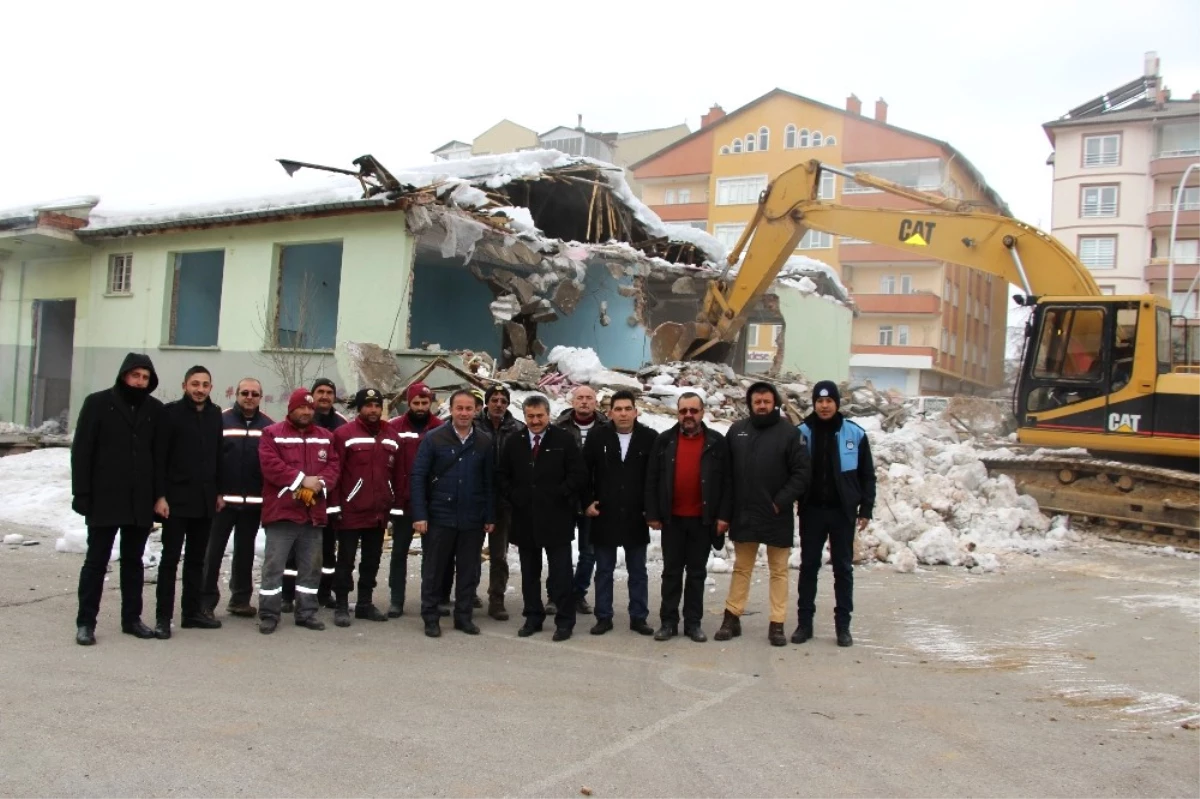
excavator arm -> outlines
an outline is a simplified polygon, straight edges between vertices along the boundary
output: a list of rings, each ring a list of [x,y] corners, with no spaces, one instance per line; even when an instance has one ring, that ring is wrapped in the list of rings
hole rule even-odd
[[[652,356],[656,362],[699,357],[703,353],[726,352],[745,325],[745,310],[766,292],[806,232],[810,229],[920,253],[924,257],[970,267],[1003,279],[1024,289],[1029,303],[1035,296],[1093,297],[1101,294],[1087,269],[1054,237],[1013,218],[977,211],[965,202],[912,189],[863,173],[853,173],[812,160],[783,172],[761,195],[754,216],[730,254],[723,276],[710,282],[697,321],[684,325],[669,323],[659,326],[652,339]],[[850,178],[863,185],[920,203],[930,210],[904,210],[850,207],[818,199],[822,173],[829,171]],[[730,280],[730,270],[741,261],[736,273]]]

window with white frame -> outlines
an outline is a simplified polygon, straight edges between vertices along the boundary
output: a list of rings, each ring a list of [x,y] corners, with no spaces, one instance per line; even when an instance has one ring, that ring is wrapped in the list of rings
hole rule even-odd
[[[132,265],[133,256],[130,252],[125,254],[109,255],[108,286],[108,294],[131,294]]]
[[[731,250],[736,244],[746,226],[743,222],[739,224],[722,224],[714,225],[712,234],[727,250]]]
[[[890,325],[882,325],[878,327],[878,342],[880,346],[891,346],[893,343],[893,327]]]
[[[900,281],[901,293],[906,295],[913,293],[913,277],[910,275],[901,275]]]
[[[1172,291],[1172,315],[1181,316],[1188,318],[1195,318],[1200,317],[1198,310],[1200,307],[1200,298],[1195,291],[1190,293],[1186,291]]]
[[[1158,129],[1158,157],[1194,156],[1200,153],[1200,130],[1194,121],[1173,122],[1164,124]]]
[[[1090,269],[1112,269],[1116,267],[1115,259],[1117,240],[1117,236],[1080,236],[1078,240],[1078,256],[1081,263]]]
[[[831,234],[810,229],[804,234],[797,248],[802,250],[829,249],[833,247],[833,238]]]
[[[758,139],[758,149],[761,151],[767,151],[769,148],[769,129],[765,126],[759,128]]]
[[[785,141],[784,143],[785,149],[792,149],[796,147],[797,130],[795,125],[790,124],[785,127]]]
[[[743,152],[743,144],[741,139],[735,139],[732,143],[732,152],[735,154],[739,154]]]
[[[823,144],[823,139],[821,131],[813,131],[812,138],[811,147],[821,147]]]
[[[845,170],[852,172],[862,172],[891,181],[910,188],[927,189],[939,189],[943,181],[943,169],[941,160],[936,158],[897,161],[863,162],[845,165]],[[843,193],[872,193],[880,190],[861,185],[852,180],[846,179],[843,188]]]
[[[687,204],[691,202],[690,195],[690,189],[684,189],[678,190],[678,196],[677,196],[679,204]]]
[[[1081,192],[1081,201],[1080,216],[1084,218],[1111,217],[1117,216],[1119,193],[1119,187],[1115,185],[1105,185],[1103,186],[1085,186]]]
[[[730,155],[730,149],[728,145],[720,147],[720,155]]]
[[[836,186],[836,174],[822,171],[818,192],[818,199],[827,200],[832,200],[835,198]]]
[[[892,275],[883,275],[880,280],[880,294],[894,294],[896,286],[896,278]]]
[[[756,136],[752,132],[745,135],[745,153],[754,152],[756,149]]]
[[[1194,239],[1178,239],[1174,242],[1173,253],[1173,259],[1176,264],[1193,265],[1200,263],[1200,240]]]
[[[799,133],[798,142],[798,147],[805,148],[809,146],[810,138],[810,132],[806,129],[801,129]]]
[[[909,342],[909,325],[899,325],[896,329],[896,343],[900,346],[908,346]]]
[[[1111,135],[1089,136],[1084,137],[1083,144],[1083,166],[1088,168],[1095,167],[1120,165],[1120,136],[1116,134]]]
[[[664,204],[670,205],[671,204],[675,204],[677,201],[676,196],[676,190],[672,189],[666,189],[664,196]]]
[[[831,135],[825,136],[824,146],[830,147],[831,146],[835,146],[837,143],[835,136]]]
[[[759,195],[767,187],[767,179],[765,175],[751,177],[725,178],[717,180],[717,206],[731,205],[754,204],[758,202]]]
[[[1172,209],[1177,202],[1179,209],[1183,211],[1190,211],[1200,209],[1200,187],[1190,186],[1183,188],[1182,195],[1177,187],[1172,190]]]

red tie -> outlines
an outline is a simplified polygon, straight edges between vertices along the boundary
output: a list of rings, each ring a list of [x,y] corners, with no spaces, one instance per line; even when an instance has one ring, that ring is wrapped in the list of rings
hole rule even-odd
[[[536,460],[540,447],[540,442],[541,434],[535,434],[534,439],[534,444],[532,450],[532,457]]]

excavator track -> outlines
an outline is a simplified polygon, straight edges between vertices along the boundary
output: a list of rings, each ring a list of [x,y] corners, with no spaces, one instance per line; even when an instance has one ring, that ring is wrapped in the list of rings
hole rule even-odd
[[[1036,499],[1043,511],[1093,521],[1100,526],[1099,533],[1103,538],[1142,545],[1167,546],[1200,553],[1200,474],[1091,458],[1060,455],[1007,455],[982,458],[990,472],[1010,475],[1019,491]]]

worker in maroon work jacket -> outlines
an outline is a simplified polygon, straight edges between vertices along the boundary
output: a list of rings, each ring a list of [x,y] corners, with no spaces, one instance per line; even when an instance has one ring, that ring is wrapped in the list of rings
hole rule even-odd
[[[340,627],[351,626],[348,602],[356,553],[361,541],[362,559],[360,566],[355,618],[381,622],[388,621],[388,616],[373,606],[372,597],[382,553],[385,528],[390,518],[398,518],[403,512],[399,505],[401,495],[396,486],[407,481],[403,462],[399,457],[399,440],[383,420],[383,396],[376,388],[358,390],[354,402],[358,417],[334,432],[333,440],[340,462],[340,475],[331,490],[328,510],[338,535],[336,570],[333,589],[336,597],[334,624]]]
[[[294,548],[297,572],[295,624],[314,630],[323,630],[325,625],[316,618],[318,609],[317,596],[322,560],[322,532],[327,523],[326,492],[338,481],[339,457],[329,432],[314,425],[313,395],[306,389],[298,388],[289,397],[287,419],[265,429],[258,449],[263,477],[263,523],[266,533],[266,546],[259,595],[260,633],[269,634],[276,630],[281,609],[283,570]]]
[[[421,440],[428,434],[443,424],[442,420],[432,413],[433,393],[425,383],[415,382],[406,389],[406,400],[408,407],[405,413],[388,421],[389,430],[395,433],[400,444],[400,456],[406,476],[400,489],[401,499],[399,506],[404,515],[393,517],[393,542],[389,576],[390,605],[387,614],[390,618],[397,618],[403,615],[406,591],[408,553],[414,536],[410,499],[410,488],[407,476],[411,474]],[[452,570],[447,578],[452,582],[454,576]],[[441,615],[449,615],[448,606]],[[452,561],[449,568],[454,569]]]

